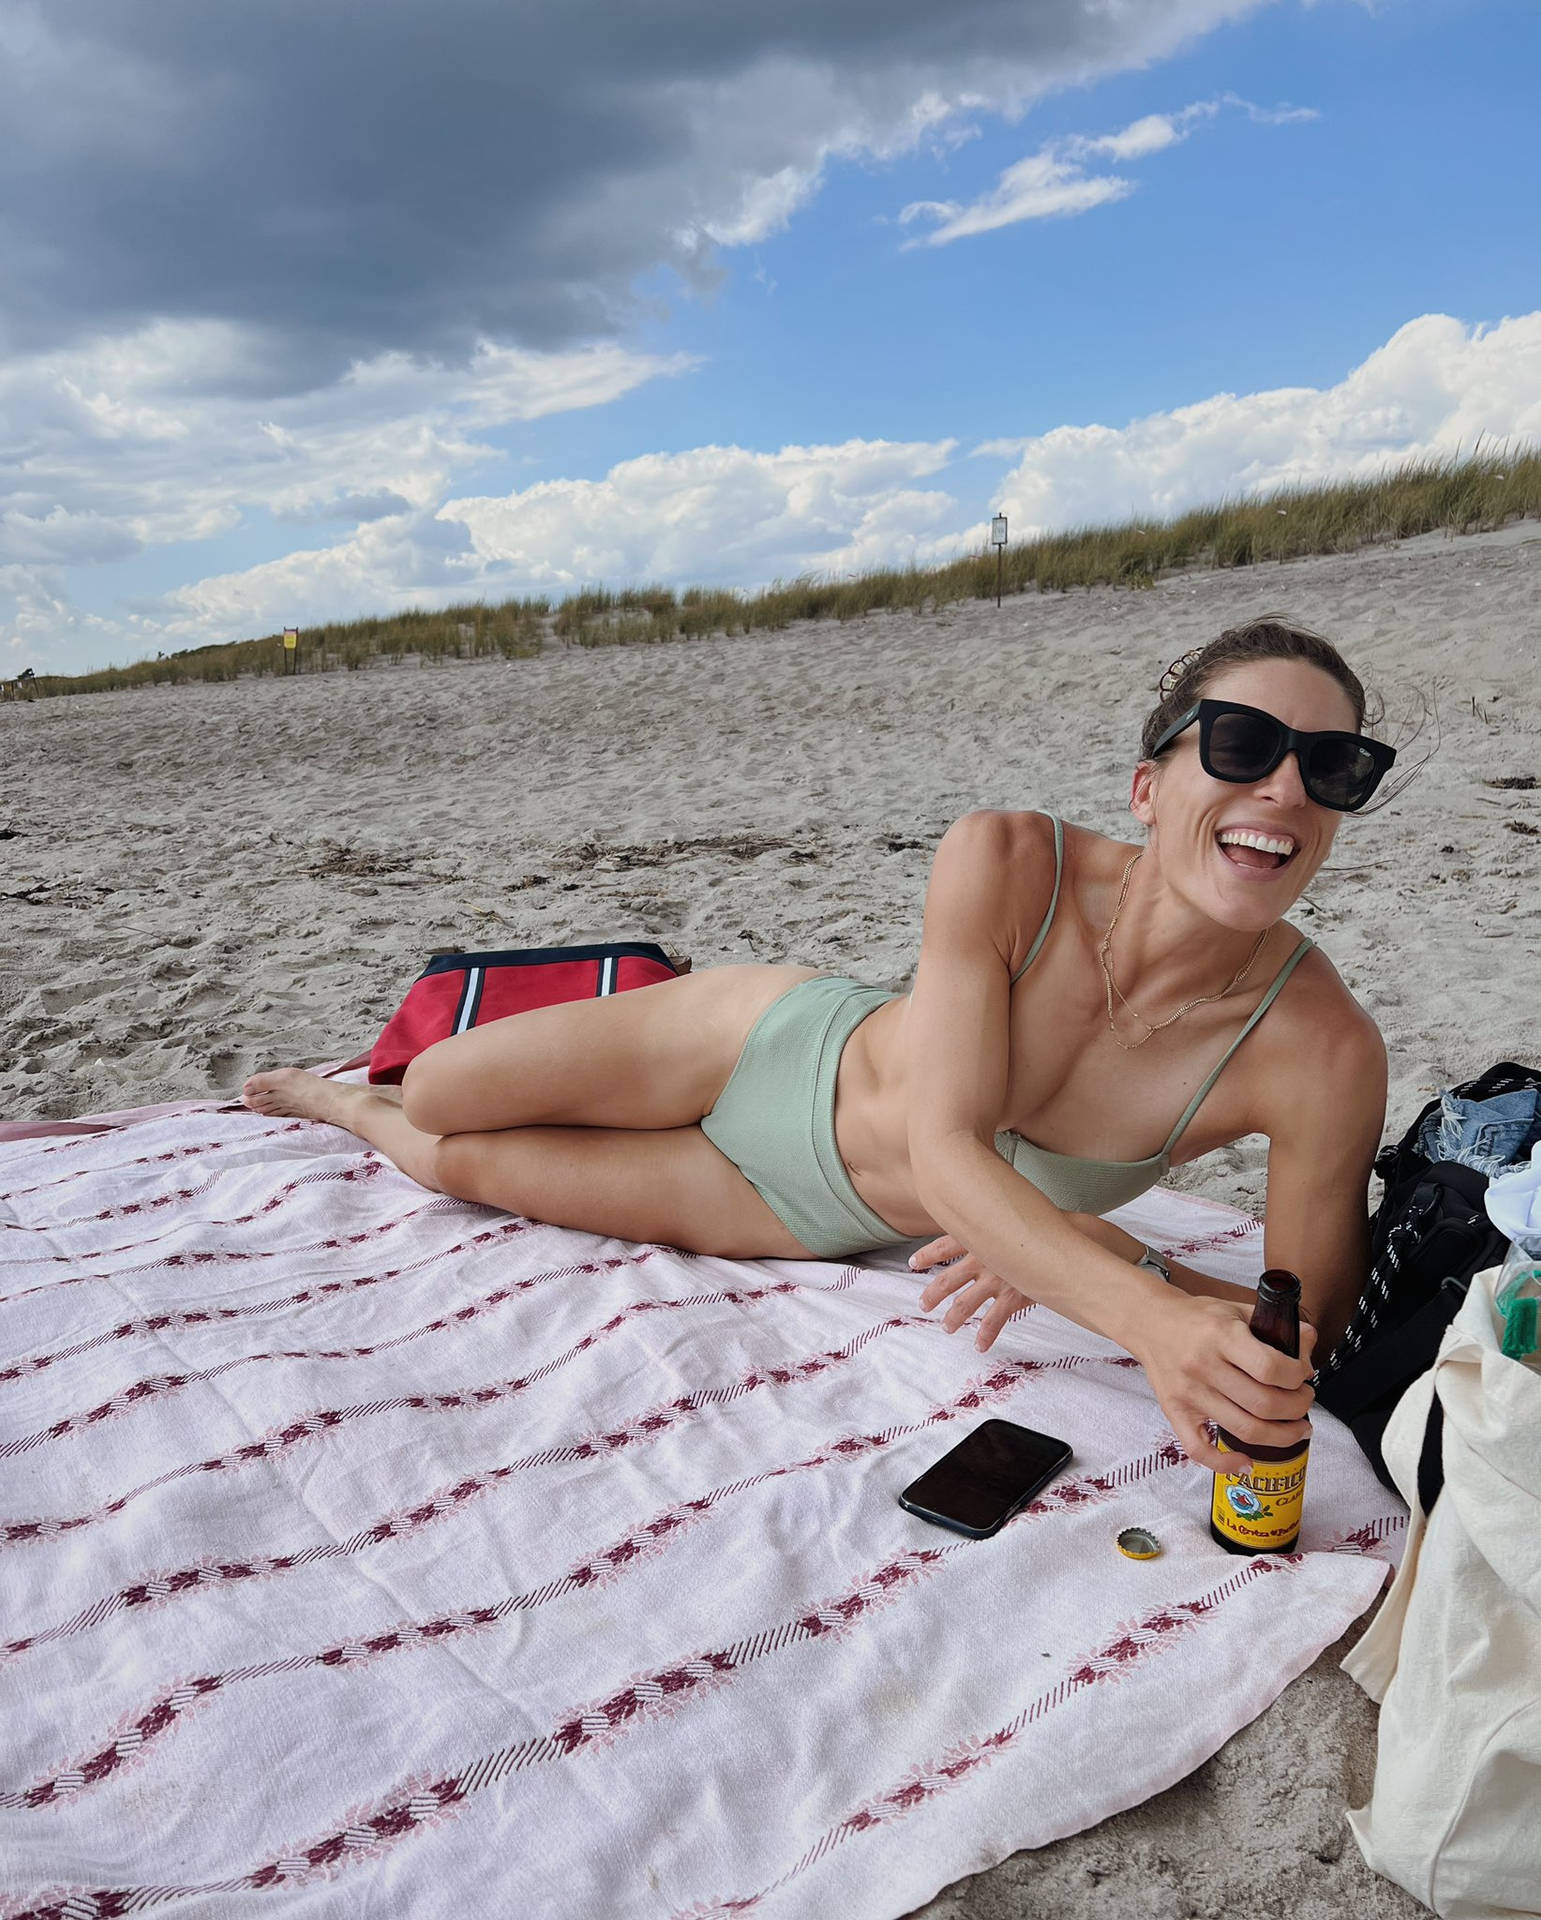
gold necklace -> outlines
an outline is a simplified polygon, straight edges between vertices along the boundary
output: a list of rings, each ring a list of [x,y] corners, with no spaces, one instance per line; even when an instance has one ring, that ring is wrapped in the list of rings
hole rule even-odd
[[[1124,1051],[1134,1051],[1156,1033],[1175,1023],[1199,1005],[1221,999],[1236,989],[1246,978],[1258,956],[1270,930],[1266,928],[1260,933],[1246,962],[1226,986],[1217,992],[1196,996],[1162,1021],[1151,1023],[1131,1005],[1114,980],[1111,965],[1111,940],[1130,887],[1133,871],[1144,850],[1140,848],[1132,857],[1125,869],[1115,910],[1098,950],[1105,981],[1108,1025],[1116,1044]],[[1142,1038],[1131,1044],[1123,1041],[1117,1033],[1114,1017],[1113,999],[1115,994],[1127,1011],[1147,1029]]]

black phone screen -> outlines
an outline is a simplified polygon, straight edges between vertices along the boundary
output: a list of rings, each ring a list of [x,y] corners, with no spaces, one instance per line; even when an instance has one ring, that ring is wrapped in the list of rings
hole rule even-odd
[[[1051,1479],[1072,1456],[1067,1442],[996,1417],[980,1424],[900,1494],[900,1503],[920,1516],[978,1537],[994,1532],[1029,1498]]]

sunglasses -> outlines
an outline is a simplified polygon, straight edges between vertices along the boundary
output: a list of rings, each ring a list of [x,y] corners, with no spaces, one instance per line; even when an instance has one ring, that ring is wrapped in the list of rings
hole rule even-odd
[[[1229,701],[1202,699],[1169,726],[1152,748],[1150,758],[1157,756],[1194,722],[1198,721],[1200,762],[1205,773],[1226,783],[1245,784],[1262,780],[1278,766],[1289,752],[1295,752],[1305,792],[1317,804],[1336,811],[1356,811],[1365,805],[1396,758],[1393,748],[1364,735],[1338,731],[1300,732],[1265,711]]]

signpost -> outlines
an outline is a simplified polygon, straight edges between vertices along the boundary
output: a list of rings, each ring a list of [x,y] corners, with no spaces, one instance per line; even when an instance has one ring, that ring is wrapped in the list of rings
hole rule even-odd
[[[283,641],[286,673],[298,672],[298,652],[299,632],[298,628],[286,627],[283,633]]]
[[[991,540],[997,552],[997,608],[1001,605],[1004,550],[1007,542],[1007,518],[1002,512],[993,517],[991,525]]]

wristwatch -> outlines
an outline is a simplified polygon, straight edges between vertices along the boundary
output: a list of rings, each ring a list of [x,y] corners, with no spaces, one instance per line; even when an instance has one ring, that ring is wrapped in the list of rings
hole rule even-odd
[[[1171,1285],[1171,1270],[1170,1265],[1163,1255],[1146,1245],[1136,1265],[1151,1271],[1165,1282]]]

